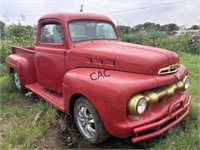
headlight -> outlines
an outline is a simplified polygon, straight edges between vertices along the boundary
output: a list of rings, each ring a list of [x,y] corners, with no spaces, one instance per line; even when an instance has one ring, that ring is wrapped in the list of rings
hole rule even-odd
[[[183,79],[182,83],[183,81],[184,88],[183,86],[184,90],[187,90],[190,85],[190,81],[188,76],[187,76]]]
[[[147,104],[145,97],[143,95],[137,94],[139,95],[136,95],[130,98],[130,99],[127,106],[128,111],[130,116],[137,116],[141,114],[146,110]]]
[[[147,105],[146,101],[143,97],[142,99],[140,99],[137,105],[137,110],[138,114],[142,114],[145,110]]]

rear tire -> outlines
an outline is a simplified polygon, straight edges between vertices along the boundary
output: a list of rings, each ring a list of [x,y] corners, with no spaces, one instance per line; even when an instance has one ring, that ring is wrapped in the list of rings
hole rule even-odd
[[[22,83],[21,82],[20,78],[17,72],[15,70],[13,73],[13,77],[14,83],[18,91],[22,93],[26,91],[26,90]]]
[[[80,97],[75,103],[74,108],[74,117],[76,125],[79,131],[85,139],[87,139],[90,143],[95,144],[99,144],[109,139],[110,136],[106,130],[96,110],[92,104],[84,97]]]

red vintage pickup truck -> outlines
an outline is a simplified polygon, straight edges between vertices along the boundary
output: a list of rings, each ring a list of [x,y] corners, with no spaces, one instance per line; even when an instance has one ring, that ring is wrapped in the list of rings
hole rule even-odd
[[[11,47],[12,54],[7,57],[7,64],[9,72],[14,75],[14,82],[18,90],[22,92],[27,89],[38,95],[64,113],[69,114],[73,116],[78,129],[85,139],[94,144],[98,144],[107,140],[111,135],[122,138],[132,137],[132,142],[135,143],[160,135],[174,126],[184,119],[189,112],[189,108],[192,97],[185,92],[190,83],[187,68],[179,63],[179,57],[173,52],[157,48],[121,42],[117,29],[111,20],[107,17],[100,15],[88,13],[56,13],[46,15],[40,18],[37,27],[36,46],[32,47]]]

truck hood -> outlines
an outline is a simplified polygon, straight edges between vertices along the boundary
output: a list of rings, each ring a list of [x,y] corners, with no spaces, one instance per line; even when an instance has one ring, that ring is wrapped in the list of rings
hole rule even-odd
[[[89,67],[109,69],[123,71],[149,75],[157,75],[159,70],[168,66],[179,63],[179,59],[177,55],[173,52],[157,48],[146,46],[131,44],[119,41],[108,41],[101,40],[97,41],[88,41],[75,44],[71,49],[70,54],[70,63],[73,68],[84,67]]]

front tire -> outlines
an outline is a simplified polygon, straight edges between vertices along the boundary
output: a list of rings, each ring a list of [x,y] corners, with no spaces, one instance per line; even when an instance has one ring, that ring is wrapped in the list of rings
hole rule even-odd
[[[75,103],[74,108],[74,117],[76,125],[79,131],[83,136],[86,139],[91,143],[94,144],[99,144],[107,140],[110,136],[107,132],[96,110],[92,104],[84,97],[80,97]]]
[[[26,90],[21,82],[21,81],[17,72],[15,71],[14,70],[13,77],[14,83],[18,91],[22,93],[26,91]]]

